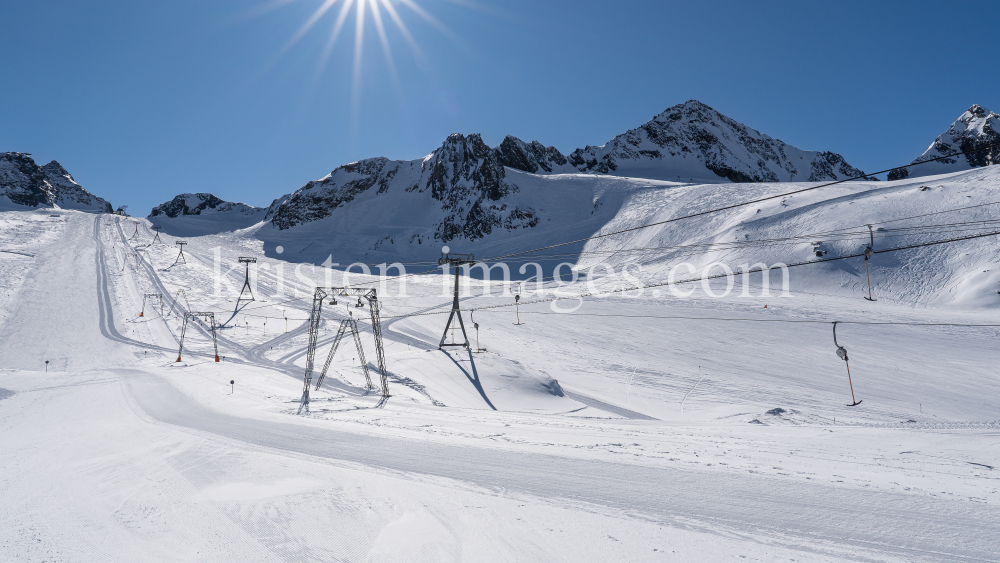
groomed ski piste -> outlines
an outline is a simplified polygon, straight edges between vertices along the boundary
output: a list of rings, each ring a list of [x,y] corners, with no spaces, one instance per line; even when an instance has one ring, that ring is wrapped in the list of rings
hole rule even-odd
[[[990,168],[891,182],[850,182],[749,206],[593,240],[563,256],[558,248],[510,260],[568,260],[589,276],[567,285],[525,283],[518,308],[500,283],[471,281],[461,303],[473,350],[437,347],[452,301],[440,274],[386,279],[284,261],[260,239],[261,225],[211,235],[155,234],[149,221],[55,209],[0,212],[0,499],[0,561],[994,561],[1000,559],[1000,376],[1000,241],[1000,168]],[[528,181],[573,183],[581,190],[615,190],[613,219],[583,235],[608,233],[816,184],[685,184],[557,174]],[[300,410],[313,289],[326,285],[378,287],[390,398],[380,396],[368,309],[342,297],[324,307],[316,359],[318,373],[342,318],[356,317],[376,390],[369,391],[351,339],[342,342],[321,389],[312,391],[308,413]],[[178,341],[185,312],[213,312],[219,324],[231,318],[244,278],[239,256],[255,257],[254,296],[217,334],[220,362],[215,362],[210,325],[190,320],[179,362]],[[780,269],[772,269],[766,296],[760,274],[726,278],[663,286],[680,262],[673,281],[697,278],[708,264],[792,264],[786,296]],[[572,240],[582,227],[570,225],[539,238],[523,233],[489,249],[497,256]],[[875,226],[870,302],[862,250],[869,241],[868,224]],[[837,320],[837,342],[849,351],[854,408],[844,361],[837,356],[831,329]],[[188,242],[178,262],[177,240]]]

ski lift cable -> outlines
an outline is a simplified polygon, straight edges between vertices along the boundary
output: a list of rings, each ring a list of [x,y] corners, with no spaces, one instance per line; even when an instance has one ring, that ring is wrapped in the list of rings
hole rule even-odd
[[[800,244],[805,240],[817,238],[816,234],[781,238],[746,241],[738,241],[730,243],[715,243],[716,248],[695,248],[700,246],[709,247],[714,245],[686,245],[670,247],[655,247],[614,251],[604,251],[609,254],[629,252],[632,256],[672,249],[692,249],[687,252],[669,257],[675,259],[696,255],[703,252],[715,252],[760,246],[788,246]],[[941,234],[949,232],[957,232],[978,231],[994,224],[1000,224],[1000,220],[984,220],[959,223],[952,223],[936,225],[927,225],[894,229],[887,229],[880,233],[880,239],[887,239],[918,234]],[[582,255],[597,254],[602,252],[588,252],[554,255],[543,255],[536,258],[578,257]],[[823,242],[848,241],[859,238],[864,234],[858,233],[845,233],[843,237]],[[384,278],[384,282],[399,279],[403,276]],[[553,280],[556,276],[547,276],[537,281]],[[378,283],[382,279],[358,283]],[[904,234],[893,234],[899,231],[910,231]],[[421,275],[429,272],[422,272],[409,275]],[[970,226],[963,229],[959,226]],[[262,305],[254,308],[267,307]],[[870,239],[874,236],[870,233]]]
[[[618,293],[685,283],[691,283],[752,273],[758,273],[763,271],[759,268],[752,268],[748,270],[680,280],[672,282],[668,281],[603,291],[592,292],[568,296],[563,296],[525,301],[525,305],[563,300]],[[903,246],[875,251],[874,254],[888,253],[917,248],[992,236],[1000,235],[1000,231],[991,231],[991,232]],[[802,266],[862,257],[864,253],[853,254],[787,264],[787,268]],[[511,304],[499,304],[476,308],[482,310],[509,307],[514,306]],[[390,315],[382,318],[395,318]],[[436,312],[432,314],[442,314]]]
[[[540,315],[559,315],[628,318],[643,318],[673,320],[695,320],[729,322],[795,323],[814,324],[830,324],[831,321],[815,319],[772,319],[737,317],[714,317],[671,315],[640,315],[601,313],[562,313],[543,311],[529,311],[525,314]],[[1000,328],[1000,323],[995,324],[981,323],[932,323],[901,321],[835,321],[839,324],[864,325],[889,325],[912,326],[972,328]],[[478,312],[482,308],[477,308]]]
[[[997,233],[994,231],[987,233],[979,233],[984,227],[975,227],[977,228],[959,229],[951,229],[944,231],[928,231],[924,233],[890,234],[885,234],[879,237],[881,240],[906,236],[911,236],[915,234],[932,234],[955,233],[967,232],[972,231],[978,233],[975,235],[955,238],[942,241],[932,241],[928,243],[915,244],[877,252],[873,250],[871,255],[878,253],[889,251],[895,251],[923,246],[939,244],[972,238],[978,238],[979,234],[986,237]],[[857,257],[864,257],[867,252],[867,246],[865,252],[848,256],[829,258],[821,260],[813,260],[794,264],[795,266],[825,261],[836,260]],[[678,259],[698,254],[693,252],[670,256],[669,258]],[[536,281],[543,282],[550,280],[554,280],[556,276],[546,276]],[[725,277],[729,274],[721,274],[708,278]],[[637,286],[623,291],[628,291],[641,288]],[[869,232],[870,236],[870,242],[873,242],[873,233]],[[732,275],[741,275],[743,272],[737,272]],[[772,243],[767,246],[779,246]],[[696,280],[687,280],[690,281],[699,281],[701,277]],[[656,287],[654,285],[642,287]],[[749,273],[755,273],[755,270]]]
[[[653,226],[730,209],[781,197],[861,179],[890,171],[909,167],[919,163],[912,163],[907,165],[896,167],[870,174],[824,184],[742,203],[658,222],[603,234],[526,251],[491,258],[481,261],[490,262],[536,252],[543,250],[596,239]],[[886,221],[882,223],[895,222],[908,219],[958,211],[1000,203],[999,201],[988,203],[902,218]],[[425,271],[382,278],[378,281],[360,282],[356,286],[423,275],[437,272],[438,268]],[[920,162],[932,162],[955,156],[977,152],[1000,146],[999,143],[976,149],[956,153]],[[821,236],[824,234],[815,234],[814,236]]]
[[[562,243],[542,248],[505,255],[482,260],[484,262],[491,262],[506,258],[537,252],[541,250],[563,246],[583,241],[606,237],[611,235],[661,224],[699,215],[710,213],[713,211],[708,211],[693,215],[671,219],[666,221],[598,235],[585,239],[581,239],[567,243]],[[740,241],[749,245],[758,244],[767,244],[773,241],[790,240],[797,238],[809,239],[841,234],[852,229],[861,228],[868,225],[864,225],[853,226],[830,231],[826,231],[789,237],[785,239],[765,239],[750,241]],[[993,205],[999,205],[1000,201],[997,201],[939,211],[883,221],[878,224],[885,224],[918,218],[960,211]],[[624,252],[627,250],[605,251],[599,251],[591,250],[584,252],[537,256],[532,259],[544,258],[577,257],[581,255],[596,254],[601,252],[608,253]],[[355,285],[363,285],[367,283],[378,283],[378,281],[389,281],[439,272],[438,268],[434,269],[410,274],[404,274],[396,276],[381,278],[377,281],[365,282],[360,282]],[[799,192],[789,192],[789,193],[773,196],[760,200],[756,200],[719,209],[723,210],[744,205],[748,205],[759,201],[763,201],[767,199],[772,199]],[[856,178],[848,179],[809,188],[805,190],[816,189],[833,185],[861,178],[861,176]],[[660,250],[674,248],[683,248],[683,245],[676,247],[653,247],[653,249]],[[711,245],[712,243],[702,243],[699,245],[685,245],[688,247]],[[957,153],[948,156],[956,156],[970,152],[976,152],[975,150],[962,153]],[[976,150],[984,150],[1000,144],[998,144]],[[898,229],[917,228],[922,227],[903,227]],[[731,243],[714,243],[716,244],[733,244]],[[416,262],[412,264],[418,264],[422,262]],[[874,174],[879,174],[883,172],[878,172]],[[923,162],[931,162],[931,160]],[[889,170],[895,170],[895,168]]]
[[[920,164],[941,160],[967,154],[979,152],[1000,146],[1000,142],[980,148],[959,152],[902,166],[898,166],[873,173],[860,175],[854,177],[791,191],[704,211],[660,221],[596,235],[589,237],[547,246],[531,250],[491,258],[490,261],[536,252],[542,250],[588,241],[660,225],[746,206],[840,184],[847,182],[859,180],[866,180],[879,174],[907,168]]]
[[[764,239],[749,241],[740,241],[745,248],[747,246],[772,245],[777,242],[790,241],[800,239],[808,239],[826,235],[839,233],[848,234],[855,234],[842,232],[856,227],[847,227],[847,228],[835,231],[830,231],[777,239]],[[930,225],[907,227],[902,227],[884,230],[883,232],[894,232],[921,229],[937,229],[949,227],[978,224],[982,225],[1000,222],[1000,220],[984,220],[980,221],[970,221],[959,223],[952,223],[936,225]],[[968,206],[924,214],[884,221],[879,224],[884,224],[917,218],[935,215],[1000,204],[1000,202],[990,202],[988,203]],[[673,247],[656,247],[641,249],[630,249],[606,252],[618,252],[632,251],[639,252],[650,252],[654,250],[662,250],[674,248],[689,248],[701,246],[712,246],[708,244],[703,245],[688,245]],[[437,268],[431,270],[376,280],[369,282],[363,282],[357,285],[362,285],[365,283],[376,283],[383,279],[386,281],[437,272]],[[288,300],[274,304],[263,304],[253,307],[244,307],[244,311],[281,305],[303,300],[303,298],[293,298]],[[581,254],[596,254],[596,251],[587,251],[589,252],[560,255],[554,256],[578,256]],[[889,249],[892,251],[916,247],[924,245],[914,245],[916,246],[902,247],[898,249]],[[889,238],[902,235],[890,235],[882,234],[879,238]],[[844,259],[858,256],[856,254],[851,256],[833,258],[835,259]],[[819,261],[811,261],[805,263],[814,263],[824,261],[834,260],[832,258]],[[940,244],[944,242],[952,242],[950,241],[931,242],[926,244]],[[549,276],[539,281],[544,281],[550,279],[554,279],[555,276]],[[270,318],[263,315],[250,315],[256,317],[263,317]],[[964,237],[954,240],[963,240],[970,237]],[[727,248],[721,248],[720,250],[732,249],[732,247]],[[981,236],[988,236],[993,233],[989,233]],[[722,244],[733,244],[731,243],[719,243]],[[637,287],[628,290],[636,289],[640,289]],[[715,277],[725,277],[723,276],[712,276]]]

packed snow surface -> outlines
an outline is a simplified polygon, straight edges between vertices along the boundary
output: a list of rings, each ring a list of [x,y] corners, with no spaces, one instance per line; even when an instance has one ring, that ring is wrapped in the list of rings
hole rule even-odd
[[[433,274],[388,279],[319,266],[323,262],[406,260],[408,271],[432,270],[442,243],[423,242],[423,255],[366,246],[370,233],[340,231],[331,217],[309,223],[316,231],[271,229],[260,223],[210,234],[165,232],[154,245],[151,220],[46,209],[0,213],[0,559],[15,561],[989,561],[1000,551],[1000,448],[998,443],[1000,256],[996,229],[1000,190],[998,168],[986,167],[945,175],[887,182],[853,182],[509,259],[512,270],[538,260],[546,278],[517,285],[464,279],[461,305],[472,349],[437,347],[451,306],[450,277]],[[522,177],[514,183],[538,182],[532,205],[553,213],[538,229],[503,231],[452,244],[451,251],[497,256],[626,229],[818,184],[693,184],[581,174]],[[314,287],[349,284],[378,288],[390,398],[368,390],[353,339],[343,340],[308,411],[299,413]],[[379,383],[368,307],[339,296],[323,305],[315,367],[321,371],[341,319],[356,318],[371,377]],[[734,288],[725,298],[726,278],[700,283],[700,272],[717,261],[739,271],[741,263],[790,264],[787,293],[780,269],[733,278]],[[182,316],[185,311],[214,312],[221,362],[215,363],[210,324],[190,321],[178,362]],[[245,278],[241,255],[258,258],[250,273],[254,298],[233,315]],[[571,262],[576,280],[551,278],[551,263]],[[848,349],[855,406],[845,364],[834,351],[833,320],[839,344]],[[869,301],[863,248],[873,239],[876,253],[868,263],[874,302]],[[357,224],[378,221],[377,209],[357,206]],[[559,221],[587,207],[587,221]],[[190,243],[179,260],[175,235]],[[695,283],[660,285],[671,277]]]

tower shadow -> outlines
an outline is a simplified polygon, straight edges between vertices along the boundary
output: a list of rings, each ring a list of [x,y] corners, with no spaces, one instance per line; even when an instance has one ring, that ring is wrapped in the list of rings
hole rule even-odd
[[[498,410],[492,403],[486,394],[481,384],[472,354],[471,350],[468,350],[470,364],[472,371],[471,376],[469,373],[448,351],[441,350],[462,372],[477,390],[488,406],[493,410]]]

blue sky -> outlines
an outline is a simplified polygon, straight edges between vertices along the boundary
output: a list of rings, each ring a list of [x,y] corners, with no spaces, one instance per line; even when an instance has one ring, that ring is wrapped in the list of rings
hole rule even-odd
[[[139,216],[181,192],[212,192],[220,197],[261,206],[346,162],[375,155],[407,160],[428,154],[452,132],[479,133],[493,146],[509,134],[569,151],[587,144],[601,144],[675,104],[694,98],[745,124],[803,149],[839,151],[854,166],[870,171],[909,162],[973,102],[1000,112],[1000,78],[994,29],[1000,2],[714,2],[413,0],[433,21],[399,0],[390,0],[420,51],[419,56],[382,7],[380,11],[395,68],[391,72],[370,9],[366,14],[359,67],[355,67],[356,21],[353,7],[325,65],[319,65],[344,0],[338,0],[295,45],[284,47],[325,0],[197,0],[138,1],[34,0],[0,3],[0,151],[31,152],[39,163],[58,159],[86,188]]]

